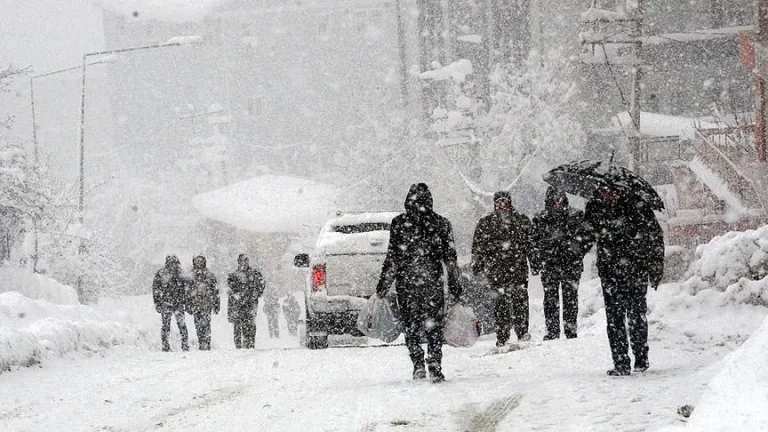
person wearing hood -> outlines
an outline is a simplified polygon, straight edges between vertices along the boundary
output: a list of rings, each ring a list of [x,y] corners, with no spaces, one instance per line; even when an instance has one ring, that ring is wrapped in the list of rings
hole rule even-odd
[[[165,260],[165,266],[157,272],[154,278],[152,288],[154,302],[156,311],[161,314],[161,342],[163,351],[170,351],[169,337],[172,317],[175,317],[177,325],[181,338],[181,347],[183,351],[188,351],[189,347],[188,338],[188,333],[185,321],[185,305],[186,301],[185,282],[181,273],[180,261],[176,255],[168,255]]]
[[[261,273],[249,265],[249,257],[245,254],[240,254],[237,259],[237,270],[228,275],[228,319],[233,325],[235,347],[238,349],[243,348],[255,349],[256,319],[259,297],[263,294],[265,287],[264,279]]]
[[[549,186],[545,196],[545,210],[536,215],[533,220],[533,258],[530,263],[534,274],[540,273],[544,292],[544,311],[546,326],[545,341],[560,338],[560,293],[562,289],[562,309],[565,337],[569,338],[577,338],[578,292],[578,286],[583,270],[583,259],[590,246],[590,236],[585,227],[583,212],[570,207],[566,193]]]
[[[530,219],[513,208],[509,192],[501,191],[494,194],[494,212],[480,219],[475,230],[472,248],[472,270],[475,277],[485,278],[490,288],[494,290],[496,297],[494,311],[496,323],[497,347],[503,346],[508,342],[513,321],[516,335],[519,341],[529,341],[529,297],[528,292],[529,258],[532,252],[531,236],[532,230]]]
[[[189,287],[188,297],[189,301],[188,306],[188,312],[193,315],[200,350],[210,350],[211,346],[211,313],[218,314],[220,309],[220,296],[216,278],[214,274],[207,269],[205,256],[199,255],[193,258],[193,267],[191,276],[188,281]]]
[[[585,218],[587,226],[596,240],[598,273],[601,282],[607,319],[607,331],[614,367],[606,372],[611,376],[630,376],[630,358],[628,354],[628,335],[634,358],[634,368],[636,372],[645,372],[649,367],[648,327],[646,294],[649,286],[656,290],[662,279],[664,266],[664,243],[663,232],[651,207],[637,197],[617,187],[603,186],[598,189],[586,205]]]
[[[442,335],[445,311],[444,277],[446,277],[449,292],[458,301],[461,294],[461,288],[458,282],[458,266],[451,223],[445,218],[434,212],[432,195],[426,183],[418,183],[411,186],[405,201],[405,212],[392,219],[388,250],[377,287],[377,296],[384,298],[392,285],[396,283],[397,301],[404,324],[405,340],[413,366],[413,380],[426,379],[427,369],[433,382],[442,382],[445,378],[442,372]],[[421,335],[426,336],[427,344],[426,370],[424,352],[421,346]]]

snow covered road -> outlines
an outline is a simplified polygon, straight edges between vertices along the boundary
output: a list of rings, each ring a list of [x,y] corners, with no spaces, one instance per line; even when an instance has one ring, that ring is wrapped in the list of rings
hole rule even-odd
[[[225,346],[210,352],[166,353],[133,347],[114,348],[101,355],[58,360],[0,375],[0,431],[99,431],[188,430],[211,431],[261,430],[278,431],[417,431],[651,430],[678,423],[677,406],[696,403],[717,370],[718,360],[737,347],[761,323],[766,311],[761,308],[746,308],[733,315],[682,308],[674,314],[667,312],[662,323],[651,316],[651,371],[625,378],[608,378],[604,371],[611,366],[602,312],[585,321],[583,336],[576,340],[559,340],[504,354],[487,355],[494,343],[488,336],[471,349],[446,348],[444,364],[448,382],[438,385],[410,380],[411,369],[405,347],[333,348],[321,352],[295,348],[296,338],[260,341],[275,348],[241,352]],[[695,323],[691,320],[704,312],[708,317]]]

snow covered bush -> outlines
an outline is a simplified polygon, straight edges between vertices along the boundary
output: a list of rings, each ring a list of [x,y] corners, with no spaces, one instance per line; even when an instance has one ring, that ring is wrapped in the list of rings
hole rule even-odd
[[[734,302],[768,306],[768,226],[757,229],[738,232],[731,232],[715,238],[705,245],[701,245],[696,249],[694,261],[687,273],[684,286],[693,296],[709,289],[726,293],[728,300]]]

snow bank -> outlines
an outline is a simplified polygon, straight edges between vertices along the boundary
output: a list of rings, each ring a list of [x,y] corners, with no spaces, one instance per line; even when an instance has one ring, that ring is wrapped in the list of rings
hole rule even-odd
[[[112,306],[102,305],[94,307],[75,304],[62,305],[43,300],[31,299],[17,292],[0,293],[0,371],[6,371],[14,367],[34,365],[46,358],[58,357],[71,352],[94,352],[118,345],[147,345],[147,333],[125,316],[123,310],[128,302],[121,302]]]
[[[22,294],[31,299],[45,300],[51,303],[66,305],[74,305],[79,304],[78,297],[76,290],[69,286],[63,285],[56,281],[45,276],[33,273],[23,268],[17,267],[4,266],[0,268],[0,293],[14,291]]]
[[[204,216],[248,231],[264,233],[289,232],[299,232],[307,225],[323,225],[334,211],[337,194],[336,189],[331,186],[306,179],[286,176],[264,175],[240,182],[212,191],[200,194],[193,198],[193,205]]]
[[[698,431],[750,431],[764,430],[768,421],[768,368],[766,364],[766,353],[768,353],[768,318],[761,327],[737,350],[730,354],[724,359],[722,369],[710,382],[705,393],[689,421],[687,429]]]
[[[683,286],[691,294],[695,295],[713,291],[724,293],[720,298],[723,303],[743,303],[768,306],[768,225],[755,230],[731,232],[713,239],[708,244],[699,246],[696,250],[694,261],[687,274]]]

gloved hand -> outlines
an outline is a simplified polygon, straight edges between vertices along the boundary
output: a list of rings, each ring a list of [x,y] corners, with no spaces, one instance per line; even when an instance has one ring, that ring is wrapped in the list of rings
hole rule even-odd
[[[157,304],[155,305],[155,309],[157,313],[161,313],[162,311],[162,309],[161,305]]]
[[[657,277],[649,276],[649,285],[652,289],[657,290],[661,282],[661,277]]]
[[[218,306],[214,306],[213,311],[214,314],[218,315],[220,311],[220,306],[216,305]]]
[[[540,274],[540,270],[538,269],[532,269],[531,271],[531,275],[534,276],[538,276]]]

